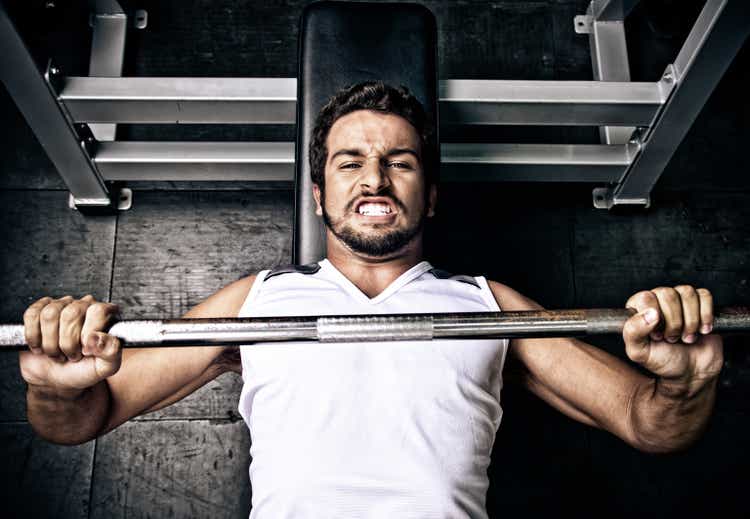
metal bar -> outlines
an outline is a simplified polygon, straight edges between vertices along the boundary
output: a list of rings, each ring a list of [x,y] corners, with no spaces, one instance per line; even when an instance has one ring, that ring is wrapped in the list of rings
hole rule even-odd
[[[492,181],[585,182],[615,182],[628,167],[637,148],[630,144],[614,146],[596,145],[546,145],[524,144],[442,144],[441,149],[441,181]]]
[[[624,21],[633,8],[638,4],[639,0],[592,0],[591,5],[592,14],[595,20],[600,21]]]
[[[602,81],[631,82],[623,16],[618,20],[608,21],[600,20],[594,17],[589,37],[593,74],[594,81]],[[605,144],[623,144],[628,142],[636,126],[650,126],[652,119],[648,125],[638,124],[628,127],[600,126],[601,142]],[[592,2],[589,9],[592,13],[596,8],[596,2]],[[622,9],[622,2],[610,2],[609,5],[618,4]]]
[[[637,156],[620,183],[613,191],[612,204],[647,204],[650,192],[724,73],[750,33],[750,11],[745,0],[708,0],[690,33],[673,66],[668,69],[666,79],[677,83],[656,124],[644,140],[641,153]]]
[[[100,143],[94,157],[97,167],[108,181],[163,180],[215,181],[220,180],[292,181],[294,173],[294,143],[274,142],[249,143],[245,142],[149,142],[122,141]],[[441,179],[449,181],[538,181],[615,182],[629,165],[637,149],[634,145],[605,146],[601,145],[471,144],[442,144],[441,149]]]
[[[532,81],[498,80],[457,80],[440,80],[440,112],[441,124],[545,125],[626,126],[649,126],[667,97],[659,83],[644,83],[588,81]]]
[[[166,123],[295,124],[296,96],[296,78],[158,78],[148,77],[104,78],[68,77],[63,79],[60,97],[76,122],[141,123],[145,124]],[[574,125],[648,126],[652,123],[668,94],[660,83],[636,83],[576,81],[538,81],[462,80],[439,81],[441,124]]]
[[[147,77],[103,78],[69,77],[63,80],[60,98],[77,122],[105,122],[153,124],[160,123],[185,124],[202,123],[247,124],[294,124],[296,116],[296,101],[297,87],[295,78],[195,78]]]
[[[89,76],[118,77],[122,75],[127,27],[127,17],[116,1],[112,0],[107,2],[95,2],[96,14],[92,17],[93,31],[89,69]],[[116,133],[116,124],[89,124],[91,131],[98,141],[114,141]]]
[[[106,179],[116,181],[154,180],[165,181],[239,181],[243,180],[260,181],[294,181],[294,143],[273,142],[146,142],[120,141],[100,144],[93,160]]]
[[[245,345],[266,342],[308,341],[331,342],[356,342],[481,338],[575,337],[608,334],[620,334],[627,319],[635,314],[635,310],[623,308],[460,313],[367,315],[307,316],[216,319],[188,319],[121,321],[113,325],[107,332],[121,339],[125,347]],[[750,331],[750,309],[742,307],[718,309],[714,317],[713,333],[746,333]],[[25,348],[24,326],[16,324],[0,325],[0,351]]]
[[[63,179],[78,205],[85,206],[106,207],[111,205],[109,194],[103,181],[78,138],[76,132],[63,107],[57,100],[52,90],[39,71],[30,53],[20,37],[1,2],[0,4],[0,78],[40,143]]]

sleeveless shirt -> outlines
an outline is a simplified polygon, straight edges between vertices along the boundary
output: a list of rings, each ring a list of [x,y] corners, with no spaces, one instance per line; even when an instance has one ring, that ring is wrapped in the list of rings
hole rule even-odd
[[[238,410],[250,429],[252,506],[249,519],[319,518],[486,518],[487,467],[502,414],[500,403],[501,373],[508,347],[508,339],[454,340],[343,343],[260,343],[241,347],[243,385]],[[238,316],[257,317],[270,316],[500,311],[484,277],[441,278],[426,260],[406,271],[376,297],[370,299],[326,259],[314,273],[289,272],[269,277],[269,270],[259,272]]]

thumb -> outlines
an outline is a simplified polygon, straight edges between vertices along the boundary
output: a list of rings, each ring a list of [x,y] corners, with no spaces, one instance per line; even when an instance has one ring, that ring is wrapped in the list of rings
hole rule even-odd
[[[642,365],[648,361],[650,350],[650,343],[649,334],[655,329],[659,322],[659,312],[654,308],[648,308],[628,318],[623,328],[623,337],[626,349],[626,353],[631,360]]]
[[[95,357],[95,368],[97,375],[103,379],[113,375],[118,371],[121,363],[121,344],[119,338],[99,331],[92,332],[87,338],[84,353],[89,355]]]

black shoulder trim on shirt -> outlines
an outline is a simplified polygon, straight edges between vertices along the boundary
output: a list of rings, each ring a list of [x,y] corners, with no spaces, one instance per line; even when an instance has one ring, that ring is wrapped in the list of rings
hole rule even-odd
[[[291,264],[277,267],[271,270],[266,276],[264,280],[265,281],[275,276],[283,274],[294,273],[299,273],[308,275],[317,273],[321,267],[317,262],[304,265],[295,265]]]
[[[473,285],[477,288],[481,288],[479,284],[474,277],[466,275],[454,275],[446,271],[434,268],[433,268],[428,271],[433,274],[436,278],[441,279],[450,279],[462,282]]]

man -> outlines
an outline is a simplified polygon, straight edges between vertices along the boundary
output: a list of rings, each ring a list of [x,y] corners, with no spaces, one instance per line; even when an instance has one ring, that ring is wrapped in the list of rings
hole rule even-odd
[[[117,339],[104,333],[116,314],[116,306],[85,297],[41,298],[23,314],[29,351],[21,353],[21,369],[28,386],[28,419],[38,433],[51,441],[73,445],[104,434],[131,418],[172,404],[227,370],[242,373],[244,381],[239,407],[252,435],[253,517],[387,517],[485,517],[486,470],[502,410],[500,406],[501,371],[508,350],[523,369],[523,383],[534,393],[565,414],[584,423],[610,431],[634,447],[654,453],[684,448],[697,438],[711,414],[722,357],[722,337],[710,334],[713,317],[711,292],[684,285],[638,292],[625,303],[638,311],[625,325],[623,335],[627,356],[653,374],[649,377],[598,348],[572,338],[444,341],[410,341],[350,344],[253,345],[241,349],[201,348],[122,350]],[[228,285],[188,312],[186,317],[530,310],[542,307],[505,285],[476,277],[446,275],[422,259],[422,227],[436,209],[435,151],[429,148],[430,127],[421,105],[407,91],[371,81],[340,91],[320,112],[309,150],[317,211],[326,224],[328,258],[315,265],[261,272]]]

